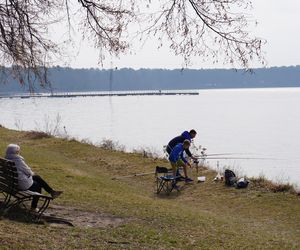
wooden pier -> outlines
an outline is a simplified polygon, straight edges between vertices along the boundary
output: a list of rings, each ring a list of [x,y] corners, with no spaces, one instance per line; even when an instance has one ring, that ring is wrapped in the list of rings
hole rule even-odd
[[[102,92],[72,92],[64,93],[66,92],[50,93],[35,93],[8,95],[1,95],[0,93],[0,98],[65,98],[86,97],[96,97],[117,96],[143,96],[164,95],[199,95],[199,92],[195,91],[184,90],[176,91],[159,90],[157,91],[124,91]]]

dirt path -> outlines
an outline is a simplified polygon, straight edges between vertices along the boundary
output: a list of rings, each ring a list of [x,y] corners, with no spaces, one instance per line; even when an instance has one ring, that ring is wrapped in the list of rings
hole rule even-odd
[[[117,217],[107,214],[96,212],[86,211],[73,207],[60,206],[56,205],[51,205],[44,214],[43,219],[50,224],[50,226],[72,226],[83,228],[95,228],[114,227],[118,226],[128,221],[130,219],[126,219]]]

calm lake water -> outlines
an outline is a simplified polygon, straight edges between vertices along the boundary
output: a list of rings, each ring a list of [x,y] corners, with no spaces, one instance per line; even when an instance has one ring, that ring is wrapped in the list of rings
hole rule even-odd
[[[207,149],[207,153],[236,153],[235,157],[267,158],[269,159],[219,159],[220,168],[226,165],[233,166],[240,173],[255,176],[262,174],[273,180],[300,184],[300,110],[300,88],[279,88],[277,89],[245,89],[223,90],[200,90],[198,96],[138,96],[116,97],[87,97],[65,98],[0,99],[0,124],[10,128],[28,130],[45,130],[53,128],[58,115],[60,119],[61,129],[64,125],[68,135],[81,139],[87,139],[93,143],[97,143],[104,139],[111,139],[125,145],[128,151],[142,147],[147,148],[162,155],[163,153],[162,147],[173,137],[185,130],[193,128],[199,133],[195,139],[195,145],[204,145]],[[217,162],[211,160],[210,164],[215,168]]]

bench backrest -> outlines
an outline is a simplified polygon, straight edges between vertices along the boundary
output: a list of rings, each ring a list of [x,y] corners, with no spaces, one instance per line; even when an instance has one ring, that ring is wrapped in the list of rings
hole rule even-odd
[[[1,158],[0,159],[0,192],[7,192],[5,193],[13,194],[17,192],[18,190],[18,175],[16,167],[14,162]]]

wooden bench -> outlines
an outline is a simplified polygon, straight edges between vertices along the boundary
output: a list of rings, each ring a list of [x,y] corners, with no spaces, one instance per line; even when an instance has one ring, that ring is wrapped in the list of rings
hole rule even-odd
[[[23,205],[27,210],[25,202],[30,201],[35,197],[39,197],[42,205],[39,207],[38,212],[31,213],[33,220],[38,222],[40,220],[41,216],[48,207],[50,202],[53,198],[51,196],[47,196],[36,192],[28,191],[30,190],[22,191],[18,190],[18,174],[14,162],[1,158],[0,159],[0,193],[2,193],[4,197],[4,200],[0,209],[1,211],[6,212],[12,208],[16,206]]]

